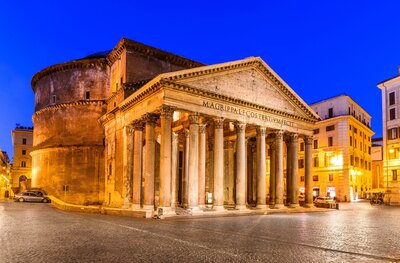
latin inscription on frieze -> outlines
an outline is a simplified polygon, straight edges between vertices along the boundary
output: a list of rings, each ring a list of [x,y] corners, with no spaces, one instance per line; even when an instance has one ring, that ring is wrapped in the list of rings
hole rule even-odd
[[[274,123],[291,127],[293,127],[294,123],[290,121],[283,119],[276,118],[274,117],[259,113],[249,110],[240,109],[240,108],[220,103],[216,103],[208,101],[203,101],[202,106],[208,108],[213,109],[218,111],[231,113],[244,116],[251,118],[258,119],[262,121]]]

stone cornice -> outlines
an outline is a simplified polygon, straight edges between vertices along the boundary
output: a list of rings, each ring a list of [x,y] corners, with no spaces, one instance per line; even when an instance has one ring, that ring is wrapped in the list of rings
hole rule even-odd
[[[75,60],[68,62],[57,64],[46,68],[42,70],[34,75],[31,81],[31,86],[34,92],[35,92],[36,85],[39,80],[49,75],[59,72],[70,70],[78,69],[97,68],[105,69],[106,68],[108,63],[106,59],[104,58],[96,58],[92,59],[87,59]]]
[[[33,147],[31,153],[32,154],[34,155],[44,151],[61,150],[61,149],[66,150],[70,149],[71,148],[97,148],[101,150],[103,147],[104,149],[104,145],[100,144],[94,144],[92,145],[55,145],[51,146],[45,145],[41,145]]]
[[[269,68],[266,65],[261,58],[255,57],[238,61],[230,62],[221,64],[202,67],[190,70],[183,70],[178,72],[166,73],[161,75],[162,79],[167,79],[173,81],[201,76],[214,73],[223,72],[227,70],[239,69],[244,68],[255,68],[268,78],[271,82],[275,84],[284,95],[291,101],[311,119],[319,120],[319,117],[310,109],[308,105],[299,98],[278,76]]]
[[[79,100],[81,101],[70,102],[57,104],[48,106],[40,110],[35,112],[32,117],[33,118],[35,118],[45,112],[57,110],[63,108],[74,107],[78,105],[106,105],[105,101],[103,100]]]
[[[129,83],[123,83],[121,88],[111,94],[106,100],[107,104],[108,103],[114,99],[116,97],[125,91],[131,91],[133,92],[137,90],[148,82],[150,81],[150,79],[146,79],[141,81]]]
[[[115,48],[111,51],[107,57],[109,64],[113,63],[122,55],[123,50],[134,51],[146,55],[148,55],[173,64],[189,68],[204,66],[204,64],[176,55],[172,53],[168,52],[146,45],[126,38],[122,38],[118,43]]]

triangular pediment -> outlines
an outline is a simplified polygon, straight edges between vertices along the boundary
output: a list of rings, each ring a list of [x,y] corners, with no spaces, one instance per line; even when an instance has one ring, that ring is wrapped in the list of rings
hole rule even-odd
[[[192,87],[235,99],[257,105],[287,114],[297,116],[308,119],[311,121],[315,121],[319,119],[318,115],[268,66],[261,58],[249,58],[243,60],[213,65],[163,74],[159,76],[162,80],[171,81],[175,83]]]

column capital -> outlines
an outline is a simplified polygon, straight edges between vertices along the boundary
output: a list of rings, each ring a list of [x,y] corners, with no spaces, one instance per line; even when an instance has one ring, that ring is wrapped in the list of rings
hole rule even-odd
[[[225,140],[224,143],[224,149],[228,149],[233,148],[233,144],[234,145],[232,141],[228,140]]]
[[[307,145],[311,145],[313,142],[313,136],[304,136],[303,139],[305,144]]]
[[[200,120],[200,116],[199,113],[196,112],[194,113],[189,114],[188,119],[189,117],[189,123],[192,124],[199,124]]]
[[[246,127],[246,123],[239,122],[235,122],[234,124],[236,129],[238,133],[243,132],[245,131]]]
[[[292,133],[288,135],[289,139],[289,142],[292,143],[297,143],[298,141],[298,134],[294,133]]]
[[[282,130],[276,130],[278,131],[274,131],[275,138],[278,139],[283,139],[283,137],[284,131]]]
[[[190,130],[188,129],[184,129],[183,134],[185,138],[189,138],[190,132]]]
[[[224,118],[219,118],[220,117],[212,119],[214,120],[215,128],[218,129],[223,129],[224,122]]]
[[[271,150],[275,150],[276,149],[276,145],[275,141],[270,141],[269,143],[268,141],[269,147]]]
[[[132,125],[126,125],[125,128],[126,134],[129,136],[133,136],[134,132],[134,126]]]
[[[207,124],[206,123],[204,124],[200,124],[199,127],[199,132],[201,133],[205,133],[206,132],[206,128]]]
[[[143,131],[143,124],[144,124],[143,120],[136,120],[132,122],[132,127],[133,125],[134,130],[141,131]]]
[[[162,118],[164,118],[168,119],[172,118],[173,114],[175,110],[175,108],[167,105],[163,105],[158,109],[160,112],[160,114]]]
[[[148,113],[143,116],[143,121],[147,124],[155,125],[157,121],[158,117],[156,114],[152,113]]]
[[[266,134],[266,127],[261,126],[257,126],[256,131],[257,129],[257,135],[265,136]]]

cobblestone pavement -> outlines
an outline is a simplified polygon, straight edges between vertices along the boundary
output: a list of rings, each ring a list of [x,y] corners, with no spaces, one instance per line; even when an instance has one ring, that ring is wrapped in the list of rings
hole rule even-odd
[[[0,262],[396,262],[400,262],[400,208],[381,206],[372,206],[368,203],[341,204],[341,210],[321,213],[303,213],[243,216],[210,218],[157,220],[65,212],[56,209],[47,204],[0,202]]]

